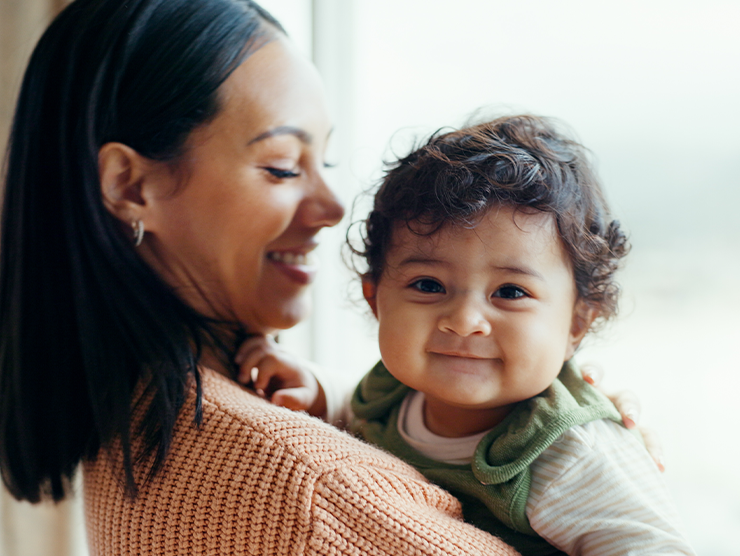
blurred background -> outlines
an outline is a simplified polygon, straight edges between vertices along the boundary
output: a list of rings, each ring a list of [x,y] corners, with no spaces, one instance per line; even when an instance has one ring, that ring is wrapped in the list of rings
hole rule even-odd
[[[280,335],[284,345],[334,370],[338,381],[352,383],[378,359],[374,324],[360,301],[359,288],[339,256],[347,226],[366,214],[369,197],[361,194],[378,182],[384,161],[406,152],[413,141],[441,128],[504,113],[527,112],[556,117],[566,122],[593,153],[616,214],[630,234],[633,250],[620,277],[624,292],[618,320],[588,341],[577,357],[603,366],[608,389],[634,389],[643,403],[643,419],[661,435],[665,449],[668,482],[696,552],[705,556],[738,555],[736,533],[740,528],[740,449],[737,432],[740,385],[740,202],[740,3],[735,0],[550,1],[446,0],[262,0],[324,76],[336,127],[327,161],[338,165],[327,177],[351,211],[338,229],[326,231],[320,250],[323,270],[313,293],[316,310],[308,321]],[[79,501],[39,509],[12,502],[4,492],[0,506],[0,555],[86,554]],[[0,0],[0,148],[4,143],[22,68],[36,39],[65,0]]]

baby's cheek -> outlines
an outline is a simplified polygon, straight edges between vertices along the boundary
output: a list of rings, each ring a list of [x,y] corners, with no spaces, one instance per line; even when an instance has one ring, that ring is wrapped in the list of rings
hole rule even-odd
[[[562,358],[563,350],[560,346],[565,343],[553,340],[555,335],[551,327],[544,323],[533,321],[523,326],[514,327],[503,333],[500,340],[505,356],[510,367],[518,376],[525,377],[532,382],[539,382],[541,375],[550,375],[554,366],[556,375],[562,365]]]
[[[384,326],[381,324],[379,328],[378,339],[381,356],[387,367],[396,362],[401,354],[401,350],[399,345],[400,341],[399,334],[394,326]]]

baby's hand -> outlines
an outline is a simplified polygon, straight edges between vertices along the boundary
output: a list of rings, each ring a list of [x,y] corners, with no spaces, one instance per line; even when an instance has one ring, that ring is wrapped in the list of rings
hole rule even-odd
[[[326,411],[326,402],[323,390],[310,369],[312,364],[289,354],[282,350],[271,337],[255,336],[246,340],[240,347],[234,359],[239,368],[238,381],[245,385],[250,385],[273,404],[297,411],[305,411],[314,416],[323,417]],[[252,375],[255,368],[257,375]]]

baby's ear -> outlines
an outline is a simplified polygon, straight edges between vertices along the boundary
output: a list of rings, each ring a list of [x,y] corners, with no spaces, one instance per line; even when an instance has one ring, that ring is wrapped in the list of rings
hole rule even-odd
[[[363,295],[365,299],[369,305],[375,317],[377,318],[377,308],[376,299],[377,287],[370,277],[362,276],[362,289]]]
[[[571,326],[565,360],[569,360],[573,355],[590,328],[592,323],[598,315],[598,311],[582,299],[577,300],[574,308]]]

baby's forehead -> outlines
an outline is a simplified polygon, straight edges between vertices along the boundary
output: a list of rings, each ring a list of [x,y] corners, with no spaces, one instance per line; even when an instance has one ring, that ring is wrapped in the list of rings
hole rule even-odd
[[[441,222],[433,222],[422,218],[396,222],[391,229],[391,236],[388,244],[390,249],[398,247],[419,249],[425,251],[434,250],[447,243],[456,242],[463,238],[477,238],[485,243],[488,237],[495,233],[497,239],[524,234],[532,235],[533,239],[544,242],[560,241],[555,215],[549,212],[519,206],[495,205],[488,209],[472,216],[451,219]]]
[[[572,271],[572,261],[557,231],[557,226],[553,214],[539,211],[527,213],[513,209],[505,208],[496,212],[488,211],[475,222],[457,223],[446,223],[442,226],[434,226],[428,222],[402,222],[395,225],[393,236],[385,255],[384,265],[386,270],[428,266],[464,269],[509,268],[530,268],[543,275],[551,272]]]

